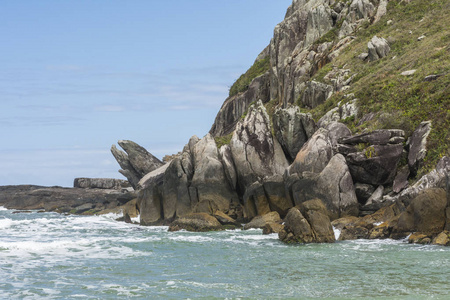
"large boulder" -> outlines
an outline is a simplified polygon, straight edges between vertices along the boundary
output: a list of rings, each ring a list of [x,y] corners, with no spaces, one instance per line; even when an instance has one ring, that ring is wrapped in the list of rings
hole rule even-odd
[[[342,138],[339,141],[339,143],[346,144],[351,144],[353,145],[361,143],[367,143],[373,145],[385,145],[391,143],[395,144],[403,142],[405,134],[403,130],[395,129],[380,129],[369,132]]]
[[[222,211],[226,211],[229,209],[231,202],[239,202],[237,194],[231,187],[226,175],[223,164],[219,158],[218,150],[215,141],[211,134],[207,134],[203,139],[196,143],[192,150],[194,170],[194,173],[190,187],[195,188],[197,193],[198,201],[192,200],[199,203],[195,209],[196,212],[206,212],[213,213],[214,208]]]
[[[345,158],[340,154],[336,154],[330,161],[320,174],[316,174],[308,172],[304,172],[297,180],[293,179],[291,183],[288,178],[288,188],[295,204],[298,205],[310,199],[317,198],[321,199],[326,206],[331,220],[348,215],[358,215],[358,201],[356,197],[353,181],[346,163]]]
[[[273,120],[274,132],[284,151],[291,162],[293,161],[301,148],[314,133],[316,130],[316,125],[310,114],[301,113],[299,107],[290,105],[286,108],[278,108],[273,115]]]
[[[418,170],[422,164],[426,154],[426,146],[427,138],[431,130],[431,120],[426,122],[422,122],[416,129],[411,136],[409,144],[408,163],[410,169],[411,175],[415,176]]]
[[[443,231],[446,223],[446,217],[447,197],[445,189],[436,188],[423,190],[411,203],[407,208],[400,216],[396,225],[393,229],[391,237],[396,238],[403,238],[413,232],[419,232],[429,236],[434,236]]]
[[[305,44],[305,48],[311,45],[318,39],[330,30],[333,26],[332,12],[330,8],[327,4],[320,4],[308,11],[307,24],[306,31]]]
[[[328,137],[328,131],[322,128],[317,131],[314,134],[308,141],[301,149],[298,153],[293,163],[289,166],[288,170],[289,174],[294,174],[296,173],[300,175],[306,171],[316,173],[320,173],[326,166],[330,160],[332,156],[332,148],[331,143]]]
[[[288,164],[287,160],[281,147],[277,140],[273,137],[269,117],[264,106],[260,100],[256,104],[251,106],[244,120],[238,122],[236,129],[231,140],[230,145],[232,155],[237,174],[239,189],[243,191],[252,184],[257,181],[261,181],[264,177],[283,173]]]
[[[279,233],[280,240],[286,243],[331,243],[335,241],[333,229],[325,207],[321,201],[317,199],[306,202],[299,206],[294,207],[290,209],[285,219],[285,226]]]
[[[378,186],[379,185],[389,184],[393,182],[397,170],[397,166],[401,158],[403,151],[403,144],[389,144],[387,145],[373,145],[368,147],[361,152],[351,153],[346,156],[347,163],[354,181]]]
[[[250,222],[244,225],[244,229],[246,230],[254,228],[257,229],[262,229],[268,224],[277,223],[281,223],[281,219],[279,214],[278,213],[274,211],[275,212],[270,212],[266,214],[254,217]]]

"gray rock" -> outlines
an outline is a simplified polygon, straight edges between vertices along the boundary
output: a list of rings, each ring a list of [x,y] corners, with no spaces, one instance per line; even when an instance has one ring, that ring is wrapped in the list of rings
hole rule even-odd
[[[312,44],[318,39],[326,33],[333,27],[333,23],[331,10],[328,5],[321,4],[308,11],[306,32],[305,41],[305,48]]]
[[[387,4],[388,0],[380,0],[379,4],[378,5],[377,11],[373,22],[374,23],[378,22],[385,14],[386,16],[387,10]]]
[[[309,108],[314,108],[323,103],[333,94],[334,90],[333,86],[318,82],[314,81],[307,81],[306,84],[306,89],[303,95],[301,100],[302,104]]]
[[[74,181],[74,187],[77,188],[89,188],[112,189],[116,189],[121,190],[121,189],[130,187],[130,185],[128,181],[118,179],[104,178],[75,178]]]
[[[270,100],[269,89],[269,74],[267,73],[256,78],[251,82],[247,91],[226,99],[217,115],[210,131],[213,136],[223,136],[231,133],[235,129],[236,123],[240,120],[242,115],[247,111],[251,103],[260,100],[264,103],[268,102]]]
[[[224,228],[216,218],[206,213],[193,213],[184,216],[178,219],[171,223],[169,227],[169,231],[178,231],[183,229],[189,231],[199,232],[223,230]]]
[[[416,129],[413,133],[410,139],[410,144],[408,158],[408,163],[412,176],[416,175],[418,170],[422,164],[424,159],[426,155],[426,145],[428,136],[431,131],[431,120],[426,122],[422,122]]]
[[[393,183],[393,191],[396,193],[400,193],[403,189],[407,188],[408,184],[408,180],[410,172],[410,171],[408,166],[403,166],[403,167],[399,169]]]
[[[266,195],[264,189],[263,185],[259,182],[254,182],[253,184],[246,188],[243,198],[244,204],[244,215],[246,219],[253,219],[254,217],[267,214],[271,212],[270,205]]]
[[[362,152],[348,154],[346,158],[353,180],[357,182],[365,183],[375,185],[380,185],[389,184],[393,182],[397,169],[398,161],[399,163],[403,150],[403,144],[389,145],[374,145],[367,148]]]
[[[239,202],[237,194],[232,188],[227,179],[223,164],[220,160],[216,144],[211,134],[208,134],[195,145],[193,151],[193,164],[195,168],[194,175],[192,179],[191,186],[197,188],[198,201],[200,206],[206,204],[216,206],[219,210],[224,211],[228,210],[231,202]],[[196,211],[201,213],[200,207],[196,207]]]
[[[163,203],[162,210],[163,208],[163,215],[165,220],[173,220],[175,217],[184,215],[192,212],[193,206],[189,192],[189,181],[187,175],[182,167],[181,160],[180,158],[176,158],[172,160],[164,173],[164,179],[162,187]],[[197,199],[193,200],[195,204]]]
[[[339,105],[329,111],[318,121],[317,125],[320,127],[324,128],[329,124],[332,122],[336,122],[357,115],[358,111],[357,103],[357,99],[354,99],[342,105]]]
[[[161,186],[162,182],[156,182],[148,187],[139,191],[137,203],[140,213],[140,224],[146,226],[155,225],[159,224],[163,221],[164,217],[163,210],[163,199],[161,191]]]
[[[406,76],[410,76],[414,74],[414,73],[418,70],[415,69],[411,70],[404,71],[399,75]]]
[[[306,171],[310,172],[319,173],[324,169],[330,160],[332,156],[332,148],[331,143],[328,137],[328,131],[322,128],[315,133],[301,149],[298,153],[293,163],[289,166],[288,171],[289,174],[294,174],[296,173],[300,175]]]
[[[368,57],[369,61],[374,61],[382,58],[386,56],[387,56],[390,51],[390,48],[388,42],[383,38],[379,38],[375,35],[368,44],[368,51],[369,55]]]
[[[269,117],[261,101],[249,108],[249,111],[244,120],[238,122],[237,126],[230,143],[231,152],[236,169],[239,187],[241,191],[245,191],[245,189],[253,183],[264,178],[264,177],[283,173],[288,164],[287,160],[281,147],[277,140],[273,137]]]
[[[349,12],[347,18],[348,22],[354,23],[358,20],[363,19],[367,19],[373,17],[375,14],[375,6],[368,0],[353,0],[351,4],[350,3]]]
[[[283,109],[279,108],[276,110],[273,116],[273,123],[275,136],[280,143],[289,160],[293,161],[301,148],[314,133],[316,130],[316,126],[314,121],[311,116],[312,115],[300,113],[300,109],[296,106],[289,106]]]
[[[316,174],[308,172],[304,172],[296,181],[295,178],[287,179],[287,186],[296,206],[308,200],[315,198],[321,199],[326,206],[331,220],[348,215],[358,215],[358,204],[352,179],[344,157],[337,153],[330,161],[328,165],[324,168],[320,174]]]
[[[279,175],[276,175],[264,178],[263,186],[265,194],[268,200],[269,206],[271,211],[277,211],[282,218],[286,216],[288,210],[293,207],[293,203],[291,199],[286,195],[285,185],[284,183],[283,176]]]
[[[235,190],[236,190],[237,184],[237,175],[236,170],[232,156],[231,149],[229,145],[223,145],[219,150],[219,157],[224,167],[225,174],[231,187]]]
[[[365,52],[363,54],[362,52],[359,56],[358,54],[358,59],[360,59],[364,61],[367,59],[368,59],[369,55],[369,53]]]
[[[374,203],[382,201],[383,197],[384,189],[385,188],[381,185],[377,187],[377,188],[374,192],[369,198],[367,201],[366,205],[370,205]]]
[[[338,145],[338,140],[351,136],[352,132],[351,131],[345,124],[338,122],[330,122],[325,128],[328,132],[328,136],[332,146],[334,147]]]

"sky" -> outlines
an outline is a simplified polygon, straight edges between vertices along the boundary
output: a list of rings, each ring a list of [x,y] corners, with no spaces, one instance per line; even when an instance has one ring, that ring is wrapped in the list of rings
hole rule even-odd
[[[159,158],[180,151],[192,135],[202,137],[207,134],[233,82],[252,65],[258,54],[269,44],[275,26],[283,20],[287,8],[293,0],[189,0],[156,1],[152,0],[65,0],[1,0],[0,8],[0,185],[34,184],[48,186],[73,186],[73,179],[79,177],[106,178],[125,178],[118,172],[119,168],[110,151],[111,145],[122,139],[135,141]]]

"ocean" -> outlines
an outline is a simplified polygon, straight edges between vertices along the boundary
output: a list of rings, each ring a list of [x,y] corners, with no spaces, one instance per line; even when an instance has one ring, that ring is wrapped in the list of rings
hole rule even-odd
[[[383,240],[361,240],[338,242],[331,244],[288,245],[279,242],[276,234],[263,235],[261,230],[235,230],[201,233],[185,232],[168,232],[166,227],[146,227],[114,221],[119,215],[86,216],[66,215],[45,212],[17,213],[0,207],[0,299],[114,299],[121,298],[154,299],[343,299],[361,298],[382,299],[450,299],[450,247],[409,244],[405,241]]]

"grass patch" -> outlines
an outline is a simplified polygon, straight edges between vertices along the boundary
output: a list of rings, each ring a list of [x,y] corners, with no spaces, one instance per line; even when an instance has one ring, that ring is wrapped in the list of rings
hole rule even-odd
[[[214,137],[216,144],[216,145],[219,150],[223,145],[228,145],[230,142],[233,135],[233,133],[230,133],[230,134],[223,136]]]
[[[230,88],[229,92],[229,96],[231,97],[247,90],[251,82],[257,77],[267,72],[270,68],[270,57],[268,56],[263,59],[255,62],[245,73],[240,76]]]

